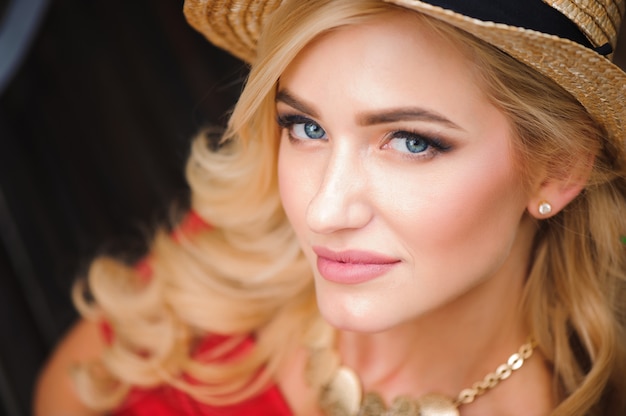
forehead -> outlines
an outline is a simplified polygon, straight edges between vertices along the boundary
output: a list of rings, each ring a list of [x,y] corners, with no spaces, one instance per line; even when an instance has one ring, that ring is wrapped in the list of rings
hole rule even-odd
[[[435,29],[421,17],[412,12],[391,12],[383,15],[375,16],[361,24],[341,27],[323,34],[306,46],[288,66],[279,80],[279,89],[287,89],[299,96],[322,106],[339,102],[350,103],[352,107],[364,111],[385,107],[412,106],[417,105],[427,107],[439,112],[456,114],[460,117],[474,117],[474,111],[468,111],[469,107],[475,110],[488,101],[476,77],[476,65],[470,60],[457,40],[449,38]]]

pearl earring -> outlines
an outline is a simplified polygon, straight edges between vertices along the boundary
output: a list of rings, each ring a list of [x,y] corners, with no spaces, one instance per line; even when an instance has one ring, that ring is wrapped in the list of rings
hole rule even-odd
[[[539,203],[538,210],[541,215],[547,215],[551,213],[552,212],[552,208],[551,204],[545,201],[543,201]]]

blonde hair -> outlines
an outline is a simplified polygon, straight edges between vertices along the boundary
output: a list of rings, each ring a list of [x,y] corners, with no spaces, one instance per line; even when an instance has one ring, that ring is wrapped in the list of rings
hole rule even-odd
[[[403,10],[376,0],[323,0],[315,1],[287,1],[271,18],[258,45],[258,57],[217,151],[213,150],[205,133],[195,139],[187,167],[193,210],[213,226],[211,230],[178,234],[175,240],[165,229],[158,231],[151,245],[149,262],[152,274],[146,281],[135,268],[105,257],[93,261],[87,283],[94,301],[86,300],[80,283],[75,290],[75,300],[84,317],[105,320],[113,327],[114,339],[99,362],[76,369],[76,378],[81,396],[93,407],[106,410],[119,406],[132,386],[170,385],[216,406],[236,402],[260,392],[272,379],[283,358],[300,345],[310,345],[327,330],[316,308],[310,267],[304,259],[283,211],[277,189],[276,160],[279,131],[275,119],[275,91],[279,77],[298,52],[320,34],[341,26],[356,24],[391,10]],[[626,162],[578,102],[554,83],[496,49],[449,25],[415,14],[454,43],[477,65],[476,75],[490,98],[509,118],[516,134],[516,154],[529,182],[536,167],[548,168],[553,175],[564,175],[580,164],[581,155],[595,155],[589,186],[564,211],[539,225],[525,293],[525,308],[530,328],[553,368],[556,387],[563,401],[554,412],[555,416],[607,411],[625,407],[621,392],[626,391],[625,310],[624,304],[626,260],[620,234],[626,234]],[[256,339],[250,353],[228,362],[218,359],[200,363],[193,358],[194,347],[208,334],[228,335],[212,358],[224,357],[250,334]],[[183,373],[203,383],[197,386],[184,380]]]
[[[486,54],[475,48],[480,66],[492,69],[482,72],[489,95],[506,114],[514,127],[517,139],[516,150],[526,177],[533,178],[533,171],[547,169],[551,177],[564,183],[576,181],[591,168],[586,188],[558,215],[540,222],[525,290],[525,311],[533,334],[544,354],[552,366],[557,394],[564,399],[553,415],[622,414],[626,409],[626,331],[626,246],[619,240],[626,232],[626,165],[623,151],[614,144],[575,99],[553,82],[498,51]]]

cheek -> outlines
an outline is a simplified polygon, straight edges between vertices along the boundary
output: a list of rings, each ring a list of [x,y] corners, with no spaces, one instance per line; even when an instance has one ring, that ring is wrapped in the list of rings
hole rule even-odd
[[[525,207],[525,200],[521,191],[520,182],[512,170],[510,162],[481,163],[463,170],[464,174],[457,174],[440,177],[438,183],[427,191],[415,189],[413,195],[422,195],[404,206],[421,206],[419,210],[406,210],[401,216],[409,221],[413,217],[413,231],[420,230],[407,235],[410,246],[418,248],[420,253],[427,253],[433,261],[447,263],[456,267],[482,268],[487,266],[481,262],[491,259],[496,264],[501,257],[505,256],[515,238]]]

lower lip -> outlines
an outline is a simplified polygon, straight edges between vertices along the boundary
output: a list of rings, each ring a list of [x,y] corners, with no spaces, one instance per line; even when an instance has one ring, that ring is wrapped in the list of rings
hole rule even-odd
[[[369,281],[381,276],[389,271],[399,263],[368,263],[364,264],[358,263],[344,263],[335,261],[322,257],[317,257],[317,268],[323,278],[331,282],[343,284],[357,284]]]

